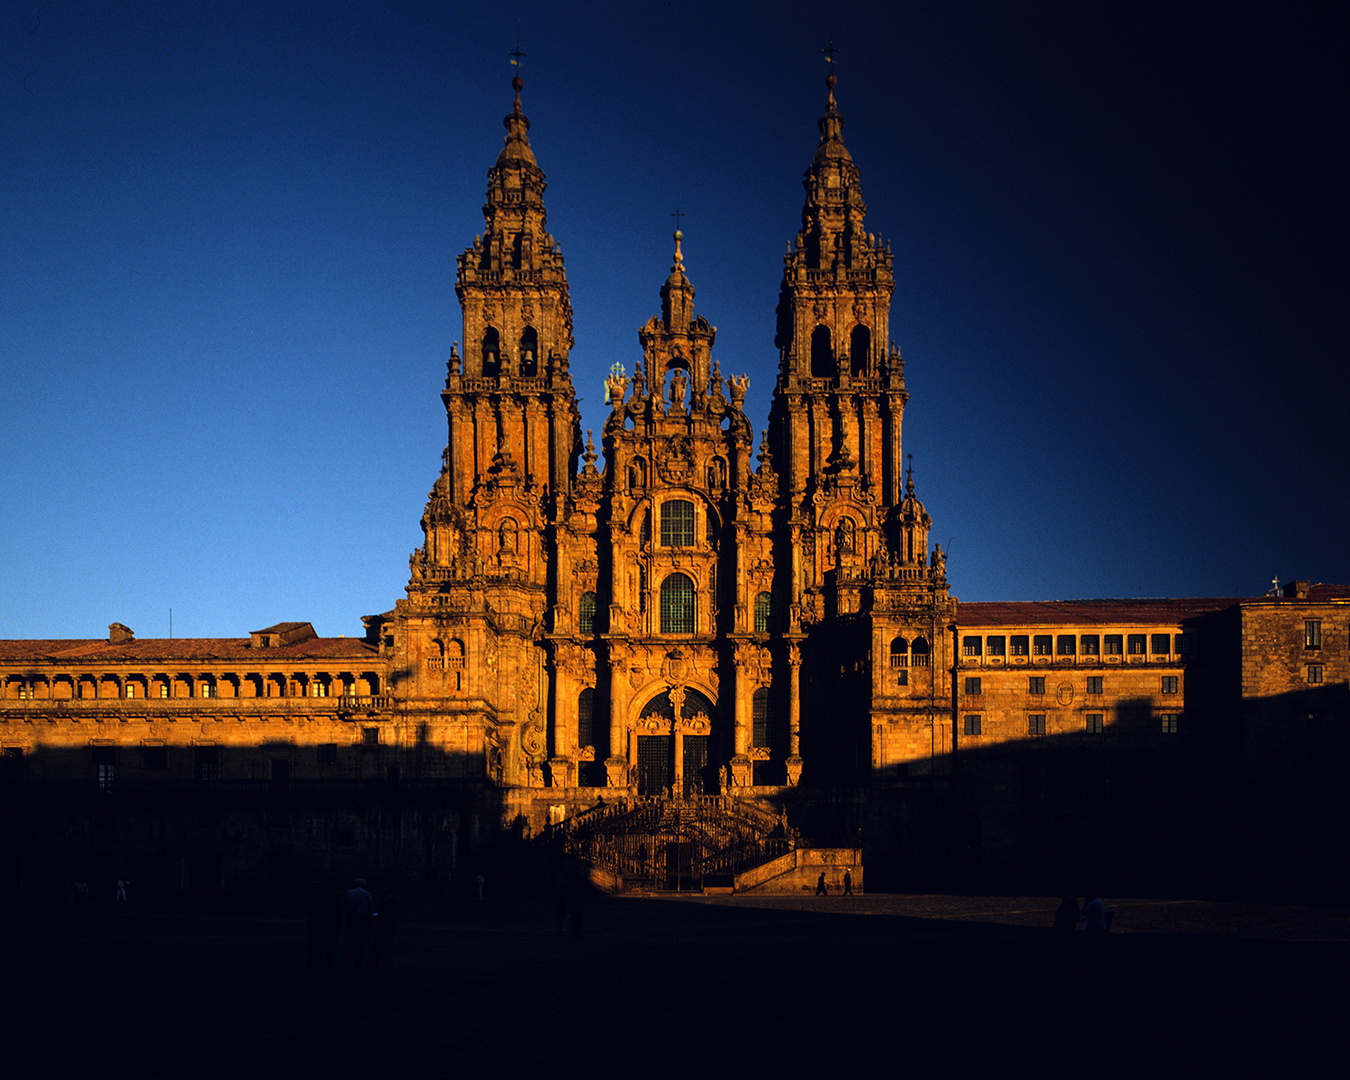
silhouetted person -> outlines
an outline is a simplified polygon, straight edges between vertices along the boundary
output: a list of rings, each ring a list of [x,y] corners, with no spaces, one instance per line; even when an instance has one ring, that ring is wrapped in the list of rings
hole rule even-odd
[[[475,892],[477,900],[482,901],[484,896],[485,877],[481,872],[475,876]]]
[[[401,908],[398,898],[390,890],[386,890],[372,919],[373,931],[373,939],[368,966],[370,970],[375,970],[382,961],[385,970],[393,970],[393,942]]]
[[[313,880],[307,890],[305,900],[305,913],[307,929],[307,953],[306,966],[308,971],[332,970],[337,956],[342,916],[337,896],[321,881]]]
[[[345,930],[343,949],[343,970],[349,972],[361,970],[365,944],[369,940],[374,904],[373,896],[367,889],[365,879],[357,878],[344,896],[342,905]]]
[[[127,902],[127,897],[126,888],[129,883],[125,880],[119,879],[116,884],[115,902]]]
[[[1070,963],[1075,959],[1077,948],[1076,934],[1080,918],[1080,909],[1077,897],[1065,895],[1056,911],[1053,926],[1056,941],[1055,950],[1056,956],[1061,962]]]
[[[817,882],[815,896],[827,896],[828,892],[825,873],[821,872]]]
[[[843,896],[853,896],[851,871],[846,868],[843,878]]]
[[[1091,964],[1102,965],[1108,960],[1108,943],[1107,936],[1109,924],[1105,907],[1104,900],[1094,894],[1087,894],[1082,917],[1083,941],[1082,951],[1084,960]]]

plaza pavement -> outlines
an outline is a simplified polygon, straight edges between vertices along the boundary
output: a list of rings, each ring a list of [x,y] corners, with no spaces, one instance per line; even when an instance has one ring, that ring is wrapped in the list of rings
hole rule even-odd
[[[1102,970],[1057,961],[1049,928],[1057,901],[1051,898],[966,896],[592,898],[582,936],[557,936],[549,897],[485,898],[407,896],[397,942],[398,970],[350,975],[304,971],[305,928],[298,899],[133,899],[122,906],[100,897],[79,915],[48,905],[6,905],[0,1037],[9,1076],[148,1077],[560,1077],[1072,1076],[1076,1078],[1299,1074],[1323,1071],[1344,1014],[1350,910],[1199,901],[1107,900],[1115,914],[1110,964]]]

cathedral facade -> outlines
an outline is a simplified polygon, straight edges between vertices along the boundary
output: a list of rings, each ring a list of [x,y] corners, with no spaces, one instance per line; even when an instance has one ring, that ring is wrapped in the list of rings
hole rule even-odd
[[[892,252],[867,231],[859,171],[844,143],[831,73],[817,148],[805,175],[802,220],[785,258],[777,315],[778,373],[762,438],[744,411],[747,381],[720,371],[713,327],[696,309],[679,231],[657,311],[639,331],[642,354],[631,377],[616,367],[606,383],[609,412],[599,436],[583,432],[571,372],[572,314],[562,252],[545,223],[545,177],[532,151],[517,78],[504,146],[489,172],[484,230],[457,260],[464,350],[452,349],[442,392],[449,432],[404,596],[390,612],[366,617],[364,639],[320,638],[306,622],[283,623],[237,639],[143,641],[115,622],[106,641],[0,641],[0,798],[26,829],[8,832],[7,864],[45,866],[33,836],[85,837],[60,871],[153,833],[164,863],[142,877],[256,883],[248,868],[261,850],[336,867],[381,865],[402,878],[455,873],[486,835],[512,821],[531,834],[654,803],[714,805],[728,850],[770,833],[870,850],[898,882],[917,866],[976,877],[982,864],[1077,864],[1088,847],[1122,861],[1171,846],[1182,863],[1195,834],[1243,836],[1237,823],[1271,819],[1247,794],[1273,758],[1253,746],[1279,745],[1284,777],[1343,754],[1350,660],[1350,590],[1302,583],[1271,599],[959,604],[902,451],[905,367],[891,338]],[[178,825],[149,824],[160,792],[215,800],[221,827],[204,830],[199,806]],[[96,832],[109,803],[83,808],[69,793],[136,794],[109,840]],[[644,872],[608,833],[611,881]],[[275,823],[282,796],[306,807],[287,832]]]
[[[489,175],[485,231],[459,259],[457,291],[463,312],[464,353],[451,355],[444,393],[450,434],[444,464],[423,517],[426,542],[413,556],[408,597],[379,622],[397,670],[407,673],[400,698],[438,725],[449,708],[482,735],[492,782],[521,790],[631,789],[641,796],[744,793],[799,784],[810,760],[843,780],[870,768],[868,716],[927,727],[947,660],[945,627],[952,618],[940,552],[928,552],[929,518],[901,473],[904,367],[889,337],[891,253],[866,232],[859,173],[845,147],[832,82],[818,148],[808,172],[801,228],[786,262],[778,314],[780,367],[768,429],[758,448],[744,407],[746,379],[723,376],[714,353],[716,329],[697,313],[677,231],[671,273],[659,290],[661,309],[639,331],[642,355],[632,376],[609,375],[600,471],[592,432],[583,445],[569,365],[571,313],[561,251],[545,227],[544,176],[531,150],[519,96],[506,122],[506,143]],[[802,729],[813,689],[836,704],[845,695],[859,718],[844,739]],[[904,640],[910,680],[868,682],[868,656]]]

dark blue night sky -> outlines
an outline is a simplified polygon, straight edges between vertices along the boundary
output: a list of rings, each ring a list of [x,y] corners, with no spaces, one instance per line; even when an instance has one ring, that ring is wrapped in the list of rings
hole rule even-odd
[[[237,636],[281,620],[311,620],[320,634],[360,634],[359,615],[389,610],[401,592],[446,434],[439,392],[451,343],[460,337],[454,259],[481,232],[486,173],[501,147],[518,22],[531,142],[548,179],[549,227],[564,251],[575,312],[574,371],[587,428],[603,423],[602,374],[616,361],[631,369],[671,260],[672,211],[683,210],[684,256],[724,374],[749,373],[751,421],[765,427],[776,364],[774,317],[783,254],[796,229],[825,95],[823,46],[835,39],[845,141],[862,171],[869,229],[891,243],[897,270],[892,322],[911,392],[903,440],[962,600],[1260,594],[1275,576],[1350,583],[1347,453],[1345,37],[1335,5],[918,3],[436,4],[58,2],[13,0],[0,17],[0,368],[4,381],[1,637],[100,637],[115,619],[145,637],[180,636]]]

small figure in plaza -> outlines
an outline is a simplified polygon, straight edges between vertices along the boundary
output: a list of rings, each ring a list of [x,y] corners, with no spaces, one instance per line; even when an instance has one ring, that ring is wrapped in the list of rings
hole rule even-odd
[[[342,909],[344,923],[343,970],[347,972],[361,971],[365,948],[370,936],[372,917],[375,908],[373,896],[366,888],[366,881],[362,878],[355,878],[351,889],[344,895]]]
[[[483,901],[485,881],[485,877],[481,872],[475,876],[475,893],[476,897],[479,901]]]
[[[828,896],[828,889],[826,883],[826,876],[824,872],[821,872],[817,882],[815,896]]]
[[[1058,960],[1069,964],[1076,958],[1077,950],[1076,932],[1080,918],[1080,909],[1077,897],[1065,895],[1056,911],[1053,925],[1056,941],[1055,953]]]
[[[116,884],[116,889],[115,902],[127,902],[126,888],[129,882],[120,878]]]
[[[843,876],[843,896],[853,896],[851,870],[846,869]]]
[[[1104,965],[1109,958],[1109,945],[1107,935],[1110,924],[1110,915],[1106,912],[1104,900],[1090,892],[1085,898],[1082,919],[1083,942],[1082,949],[1083,959],[1089,964]]]

